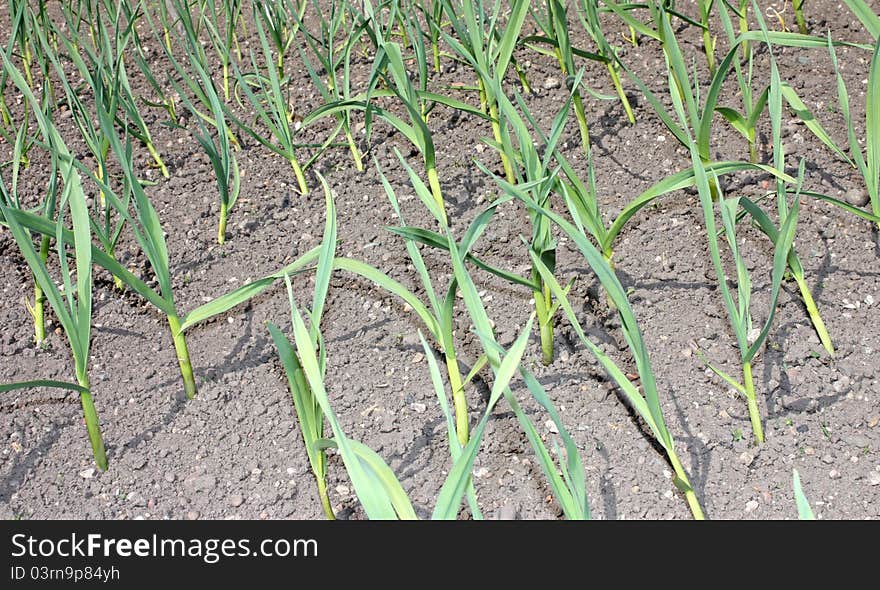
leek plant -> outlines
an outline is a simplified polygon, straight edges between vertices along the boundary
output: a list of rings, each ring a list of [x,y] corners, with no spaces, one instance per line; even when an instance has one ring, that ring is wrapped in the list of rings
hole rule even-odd
[[[420,0],[418,7],[422,14],[428,26],[428,35],[430,43],[433,67],[436,74],[441,72],[439,40],[443,21],[443,7],[442,0]]]
[[[8,207],[20,210],[22,206],[18,192],[18,187],[21,168],[27,161],[26,153],[29,149],[26,145],[36,143],[35,139],[28,139],[28,130],[30,123],[30,104],[25,102],[25,117],[16,134],[13,146],[9,189],[0,180],[0,200]],[[45,310],[46,299],[40,282],[34,276],[33,297],[33,304],[25,301],[26,307],[33,320],[35,345],[42,347],[46,339]],[[51,220],[55,218],[59,192],[58,171],[58,159],[52,156],[52,150],[49,149],[49,174],[44,198],[39,206],[40,214]],[[47,263],[51,245],[49,235],[42,235],[40,239],[39,256],[43,264]],[[46,101],[43,107],[43,117],[51,122],[51,105]],[[44,98],[49,79],[44,79]],[[3,74],[8,76],[8,71],[4,63]]]
[[[51,120],[44,114],[28,83],[12,64],[4,53],[0,53],[5,69],[16,86],[30,104],[44,140],[57,167],[63,184],[58,200],[54,225],[57,255],[63,287],[58,287],[50,274],[45,258],[34,246],[31,231],[19,223],[13,209],[6,198],[0,200],[0,212],[42,292],[62,326],[72,353],[77,387],[96,466],[103,471],[107,469],[107,458],[90,385],[88,366],[90,358],[93,277],[92,272],[92,250],[90,224],[85,194],[80,176],[73,163],[73,156]],[[66,235],[63,228],[68,215],[73,227],[72,235]],[[75,266],[71,268],[67,257],[71,255]]]
[[[715,4],[715,0],[698,0],[698,6],[700,14],[700,27],[702,31],[704,53],[706,58],[708,68],[710,75],[714,73],[716,65],[715,56],[716,38],[713,37],[710,26],[712,11]]]
[[[238,198],[240,191],[240,172],[236,157],[229,140],[228,127],[225,114],[226,110],[220,99],[213,80],[198,60],[193,59],[190,64],[197,76],[197,81],[205,97],[209,101],[212,125],[216,133],[212,134],[208,128],[205,118],[199,117],[197,108],[175,83],[173,83],[186,107],[193,113],[200,131],[194,135],[210,160],[217,181],[220,200],[220,207],[217,240],[220,245],[225,244],[228,216]]]
[[[346,1],[334,1],[330,4],[328,17],[324,16],[322,9],[315,0],[311,1],[318,24],[319,34],[314,34],[299,20],[299,28],[300,34],[320,67],[316,68],[304,47],[297,42],[298,51],[311,79],[326,105],[352,99],[351,72],[351,52],[363,29],[369,23],[363,23],[348,33],[341,43],[336,39],[346,23],[346,15],[351,5]],[[350,109],[336,112],[338,122],[337,129],[330,135],[334,138],[340,132],[344,134],[357,171],[364,171],[362,157],[353,135]],[[318,74],[321,68],[325,72],[325,79]],[[303,2],[304,7],[309,2]]]
[[[629,101],[622,87],[620,77],[620,68],[616,56],[616,52],[607,39],[603,31],[599,17],[598,0],[579,0],[577,15],[582,26],[596,45],[598,55],[606,65],[610,78],[628,119],[631,124],[635,124],[635,118]],[[572,51],[576,53],[573,47]]]
[[[460,2],[456,0],[442,0],[446,16],[450,21],[455,37],[441,30],[442,35],[454,53],[474,70],[478,83],[481,107],[491,121],[494,139],[497,144],[502,144],[501,130],[504,124],[498,106],[498,98],[495,94],[495,88],[500,88],[511,62],[530,4],[529,0],[512,3],[506,21],[502,21],[502,1],[496,0],[488,11],[482,2]],[[514,182],[515,176],[512,162],[502,152],[501,159],[506,178],[510,182]]]
[[[130,156],[131,151],[130,140],[123,144],[116,134],[109,114],[99,110],[98,117],[103,133],[110,138],[111,149],[132,194],[132,204],[136,214],[136,219],[128,215],[128,204],[117,197],[108,186],[96,179],[119,214],[125,217],[141,249],[149,262],[159,287],[158,293],[154,291],[148,294],[141,284],[130,285],[136,292],[155,303],[161,300],[161,308],[166,314],[187,398],[193,398],[196,392],[196,386],[187,344],[184,335],[179,332],[180,322],[171,284],[171,270],[164,232],[157,214],[140,181],[136,176]],[[125,276],[114,273],[127,283]]]
[[[317,483],[319,497],[326,517],[331,520],[335,519],[327,488],[327,463],[325,449],[318,444],[324,437],[324,424],[325,412],[316,394],[320,389],[318,381],[322,382],[326,367],[326,352],[320,326],[333,266],[333,261],[336,244],[336,224],[335,209],[329,189],[321,178],[324,188],[327,213],[323,238],[317,267],[312,307],[306,312],[311,324],[306,336],[312,348],[298,344],[298,349],[304,353],[315,351],[315,355],[307,359],[313,363],[312,371],[317,370],[318,378],[314,387],[310,384],[309,375],[304,372],[303,361],[291,345],[282,331],[270,321],[267,326],[277,349],[286,373],[298,421],[310,464]],[[302,319],[293,297],[293,292],[289,274],[285,274],[284,278],[287,288],[294,329],[297,339],[301,338]]]
[[[286,159],[292,168],[300,193],[304,195],[309,192],[304,173],[296,154],[299,144],[295,141],[300,129],[299,122],[295,122],[289,98],[289,88],[285,89],[282,80],[283,74],[273,57],[262,18],[255,15],[254,24],[259,37],[262,60],[262,68],[255,53],[251,51],[250,60],[255,75],[246,78],[237,65],[234,65],[234,74],[240,88],[256,116],[256,120],[270,132],[267,138],[236,118],[237,123],[245,132],[267,148]],[[259,10],[255,4],[255,12]],[[261,73],[264,68],[266,75]]]
[[[508,194],[526,193],[530,199],[544,209],[551,208],[550,200],[557,187],[556,176],[550,171],[571,105],[578,94],[577,89],[583,74],[583,70],[575,77],[572,91],[562,110],[555,117],[549,134],[545,139],[542,158],[526,122],[500,88],[496,87],[494,91],[499,103],[499,110],[507,124],[501,131],[502,142],[500,148],[509,160],[518,164],[515,168],[516,182],[510,183],[481,166]],[[539,326],[543,363],[548,366],[554,359],[553,327],[554,317],[559,306],[537,267],[533,265],[531,275],[536,312]],[[538,211],[529,209],[532,233],[529,244],[531,253],[541,259],[543,265],[553,273],[556,263],[556,241],[552,234],[550,220]],[[534,128],[538,126],[521,97],[517,96],[518,106]]]
[[[780,211],[780,226],[777,231],[774,247],[770,300],[766,319],[760,328],[753,328],[751,307],[752,285],[747,267],[739,249],[736,231],[736,219],[741,205],[752,216],[769,220],[757,206],[744,196],[725,199],[719,194],[718,203],[725,237],[736,267],[736,300],[732,294],[721,258],[715,207],[716,202],[713,198],[708,175],[703,165],[696,143],[692,143],[690,151],[708,239],[710,255],[718,280],[719,287],[740,354],[743,379],[741,383],[709,363],[710,368],[745,397],[756,443],[763,443],[764,436],[751,367],[755,358],[762,348],[772,326],[781,285],[788,263],[788,258],[793,244],[799,207],[800,192],[805,164],[801,162],[796,192],[790,205],[783,184],[780,198],[785,201],[785,211]],[[678,94],[674,77],[669,74],[669,86],[676,112],[687,130],[685,107]]]
[[[227,103],[230,99],[230,69],[233,51],[235,52],[239,61],[242,57],[238,37],[238,28],[243,19],[241,0],[224,0],[220,6],[216,0],[205,0],[203,16],[205,26],[209,33],[210,40],[222,64],[224,97]]]
[[[572,94],[571,99],[580,134],[583,149],[586,155],[590,150],[590,142],[589,131],[580,90],[575,84],[576,68],[574,62],[575,49],[571,43],[569,32],[567,5],[559,0],[547,0],[542,13],[534,8],[530,9],[534,21],[543,33],[543,37],[533,36],[528,37],[522,42],[542,41],[550,44],[553,48],[553,52]],[[608,61],[599,55],[578,51],[577,55],[598,61]]]
[[[873,215],[880,218],[880,37],[876,42],[871,60],[866,94],[864,151],[856,133],[850,109],[849,95],[839,68],[833,44],[829,37],[828,46],[836,74],[840,111],[846,123],[850,154],[864,181],[869,198]],[[880,221],[876,221],[877,227],[880,228]]]
[[[101,100],[105,102],[105,107],[119,125],[125,119],[127,131],[141,142],[147,149],[163,177],[168,178],[169,172],[154,143],[149,129],[142,115],[125,67],[125,58],[130,49],[131,39],[139,18],[139,13],[125,12],[126,0],[118,0],[115,5],[109,0],[95,5],[92,27],[95,43],[76,43],[58,31],[53,31],[66,50],[64,55],[73,61],[78,73]],[[106,140],[100,140],[98,144],[89,146],[99,161],[105,158],[109,147]],[[38,36],[46,53],[52,52],[45,31],[40,31]],[[58,57],[50,55],[57,72],[63,72]],[[106,169],[98,168],[99,175],[103,178],[106,173]],[[92,141],[97,140],[93,133],[88,133]]]
[[[620,389],[629,403],[649,427],[657,442],[661,445],[675,474],[674,483],[683,494],[694,518],[702,521],[704,515],[698,499],[690,483],[686,472],[676,452],[673,437],[666,425],[660,403],[660,398],[647,349],[625,291],[615,274],[600,252],[590,241],[583,229],[531,199],[527,193],[518,187],[511,187],[509,198],[515,197],[531,209],[548,218],[564,232],[575,244],[599,280],[620,316],[623,333],[636,364],[641,390],[614,361],[587,337],[568,298],[568,289],[559,284],[552,271],[534,251],[530,250],[531,260],[567,317],[580,340],[599,362]]]
[[[308,3],[306,0],[254,0],[253,5],[254,22],[271,43],[275,51],[276,57],[274,62],[279,78],[285,79],[284,59],[294,41]],[[272,60],[268,51],[265,50],[267,62]]]

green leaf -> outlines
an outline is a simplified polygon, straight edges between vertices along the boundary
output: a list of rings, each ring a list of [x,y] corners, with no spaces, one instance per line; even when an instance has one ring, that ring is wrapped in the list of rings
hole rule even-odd
[[[800,478],[797,469],[793,469],[793,485],[794,495],[800,520],[815,520],[815,516],[802,488]]]
[[[407,495],[399,481],[380,455],[359,441],[349,439],[349,443],[355,454],[360,460],[367,474],[383,488],[389,499],[399,519],[404,520],[414,520],[418,519]]]
[[[424,304],[410,291],[400,283],[391,278],[377,269],[363,262],[348,258],[338,257],[334,261],[334,268],[354,273],[363,277],[404,300],[416,313],[425,325],[428,330],[435,338],[439,339],[439,327],[436,321]]]
[[[844,2],[857,17],[868,31],[870,35],[876,39],[880,39],[880,18],[872,8],[863,0],[843,0]]]
[[[523,330],[502,360],[497,370],[486,409],[482,418],[471,434],[471,438],[454,464],[439,493],[432,518],[436,520],[451,520],[456,518],[464,494],[470,479],[470,474],[479,449],[484,431],[492,411],[516,372],[528,341],[534,318],[533,313]]]
[[[17,382],[4,384],[0,384],[0,392],[6,392],[19,389],[47,387],[65,389],[77,392],[86,393],[90,393],[89,389],[75,383],[53,380],[44,380],[34,380]]]
[[[183,319],[180,330],[182,332],[195,325],[225,312],[232,308],[257,296],[286,275],[294,275],[304,272],[306,266],[318,258],[321,249],[317,247],[310,250],[301,256],[297,260],[272,274],[244,285],[220,296],[188,313]]]
[[[786,83],[782,83],[780,88],[782,95],[794,111],[797,116],[818,139],[830,149],[851,165],[855,165],[845,152],[838,147],[818,121],[809,110],[792,87]]]

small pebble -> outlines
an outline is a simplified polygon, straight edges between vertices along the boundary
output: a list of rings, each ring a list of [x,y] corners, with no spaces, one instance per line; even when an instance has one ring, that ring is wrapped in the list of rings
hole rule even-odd
[[[559,432],[558,428],[554,421],[549,419],[545,422],[545,426],[550,433],[554,434],[558,434]]]
[[[233,495],[230,499],[230,505],[233,507],[237,507],[241,506],[244,502],[244,498],[240,495]]]
[[[169,472],[164,475],[165,482],[172,483],[176,480],[176,478],[175,474]]]
[[[748,512],[752,512],[758,508],[759,504],[756,500],[751,500],[746,504],[745,511]]]
[[[197,511],[188,511],[186,515],[187,520],[198,520],[201,514]]]
[[[518,517],[518,512],[516,508],[512,503],[508,502],[501,507],[498,512],[497,515],[498,520],[516,520]]]
[[[557,78],[553,77],[548,77],[543,84],[543,88],[547,90],[559,88],[561,86],[560,82]]]
[[[411,406],[413,410],[417,413],[423,413],[426,411],[427,407],[425,404],[416,402],[411,405]]]
[[[750,466],[753,462],[755,458],[752,454],[746,451],[742,453],[739,457],[740,462],[746,466]]]
[[[864,207],[869,201],[869,196],[866,190],[858,188],[854,188],[847,191],[844,196],[844,200],[848,203],[857,207]]]
[[[94,476],[95,472],[95,468],[89,468],[79,472],[79,476],[83,478],[84,479],[90,479]]]
[[[876,471],[872,471],[869,476],[869,481],[871,486],[876,486],[880,485],[880,472]]]
[[[842,476],[838,470],[831,470],[829,473],[829,477],[832,479],[838,479]]]
[[[830,464],[834,462],[834,458],[829,454],[826,454],[821,457],[821,460],[823,463]]]

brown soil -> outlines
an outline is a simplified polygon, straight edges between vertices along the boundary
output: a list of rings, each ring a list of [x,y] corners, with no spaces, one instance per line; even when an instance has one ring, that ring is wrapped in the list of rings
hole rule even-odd
[[[690,352],[694,340],[721,369],[738,374],[738,355],[708,255],[699,200],[683,190],[634,217],[617,242],[615,260],[651,354],[668,425],[708,517],[715,519],[796,518],[791,479],[796,467],[816,513],[825,519],[880,518],[880,396],[876,368],[880,345],[878,241],[869,224],[819,201],[804,199],[796,242],[810,285],[838,351],[832,359],[818,343],[794,284],[786,283],[768,345],[758,357],[754,373],[768,441],[753,447],[745,403]],[[0,517],[29,519],[240,518],[322,518],[322,514],[282,369],[265,323],[289,327],[288,300],[281,285],[217,319],[191,329],[188,339],[200,393],[185,402],[171,340],[162,316],[131,294],[119,294],[104,271],[97,273],[91,375],[111,467],[106,473],[95,472],[78,401],[74,396],[40,390],[4,394],[0,403]],[[148,190],[166,230],[177,302],[186,311],[237,286],[276,270],[321,240],[324,211],[320,190],[300,197],[288,163],[246,140],[237,156],[244,176],[240,200],[231,214],[227,244],[218,247],[215,237],[219,203],[212,169],[191,134],[161,126],[162,111],[153,110],[155,140],[172,173],[167,181],[148,168],[146,150],[137,153],[145,175],[159,182]],[[348,434],[379,452],[397,474],[421,517],[428,517],[450,464],[444,425],[417,337],[418,319],[396,299],[350,274],[336,273],[332,282],[323,328],[328,350],[327,390]],[[690,516],[664,458],[561,316],[557,324],[557,360],[543,368],[536,333],[525,356],[554,401],[583,456],[592,515],[605,519],[684,519]],[[586,99],[600,199],[609,217],[651,184],[689,165],[689,158],[631,83],[625,82],[638,122],[629,126],[618,103]],[[357,174],[346,149],[330,150],[316,165],[332,186],[339,214],[340,252],[373,264],[413,288],[418,282],[401,241],[383,228],[396,223],[373,164]],[[491,421],[475,467],[477,495],[487,517],[558,518],[560,516],[524,433],[502,402]],[[30,297],[29,272],[9,232],[0,232],[0,383],[37,377],[70,380],[72,367],[65,338],[53,333],[46,349],[36,350],[24,298]],[[460,232],[499,192],[474,161],[498,165],[491,150],[480,143],[492,134],[486,123],[439,107],[431,118],[440,174],[454,228]],[[557,273],[566,280],[578,276],[571,297],[586,330],[624,369],[634,370],[618,322],[605,306],[597,281],[581,256],[562,239]],[[845,145],[846,133],[836,105],[836,86],[827,51],[775,48],[781,71],[837,141]],[[791,117],[786,120],[789,165],[807,158],[807,187],[835,197],[862,186],[861,180]],[[528,215],[521,205],[504,204],[475,250],[488,262],[522,273],[529,266],[518,236],[528,230]],[[528,317],[530,293],[473,270],[502,344],[510,344]],[[378,127],[369,148],[399,194],[409,224],[432,227],[392,149],[417,162],[403,138]],[[524,49],[519,56],[537,93],[526,100],[546,127],[567,97],[555,62]],[[843,40],[866,42],[866,36],[853,17],[835,2],[817,0],[806,4],[810,27]],[[743,228],[746,256],[754,274],[756,320],[766,313],[772,247],[758,232]],[[661,97],[667,93],[662,56],[656,44],[644,39],[639,47],[626,46],[624,59]],[[867,52],[842,48],[839,53],[857,119],[863,122]],[[336,456],[330,468],[332,501],[341,517],[363,517]],[[746,143],[717,117],[712,157],[747,158]],[[460,356],[468,369],[481,353],[460,304]],[[758,194],[763,175],[739,174],[727,180],[727,194]],[[304,69],[295,73],[302,113],[320,104]],[[586,62],[585,84],[604,94],[613,92],[604,67]],[[566,154],[585,171],[574,118],[566,130]],[[703,69],[700,38],[692,28],[680,32],[686,50]],[[467,391],[474,421],[483,412],[486,390],[481,381]],[[41,158],[36,156],[22,183],[26,193],[40,191]],[[432,271],[441,282],[452,273],[445,255],[425,252]],[[126,235],[119,257],[128,265],[143,264],[133,239]],[[436,85],[472,82],[461,66],[437,76]],[[307,274],[294,280],[298,300],[307,301],[313,287]],[[720,104],[738,105],[732,79]],[[760,54],[757,77],[767,73],[766,53]],[[357,60],[355,71],[363,79],[370,62]],[[318,129],[304,133],[306,142],[323,140]],[[543,429],[546,418],[531,407],[533,421]],[[764,117],[761,143],[769,142],[769,123]]]

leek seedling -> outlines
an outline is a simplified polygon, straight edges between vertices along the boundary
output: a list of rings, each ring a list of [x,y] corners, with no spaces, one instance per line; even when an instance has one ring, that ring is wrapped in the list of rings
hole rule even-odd
[[[585,153],[589,153],[590,149],[589,131],[580,90],[574,84],[576,72],[574,61],[575,49],[571,44],[568,22],[567,5],[559,0],[548,0],[545,4],[545,9],[542,15],[535,10],[531,10],[533,19],[544,33],[543,37],[532,36],[524,39],[523,43],[538,41],[545,41],[553,47],[553,51],[572,94],[571,98],[580,133],[582,145]],[[578,51],[578,55],[599,61],[605,61],[598,55]]]
[[[140,181],[136,176],[130,154],[130,140],[123,144],[116,133],[111,115],[99,107],[97,115],[102,132],[109,139],[112,152],[115,156],[132,196],[136,219],[128,214],[128,203],[121,200],[106,183],[97,178],[93,179],[97,182],[114,208],[129,224],[137,241],[149,262],[159,286],[158,294],[138,280],[132,281],[132,274],[113,272],[138,293],[152,302],[166,314],[184,384],[185,395],[191,399],[197,391],[185,336],[180,332],[180,321],[173,294],[169,259],[164,232],[157,214]]]
[[[504,124],[500,116],[495,88],[500,88],[512,59],[530,4],[529,0],[512,3],[506,22],[501,21],[502,2],[495,0],[490,12],[486,10],[482,3],[452,0],[442,0],[446,16],[450,20],[455,37],[441,30],[442,35],[455,54],[474,69],[479,87],[481,105],[490,118],[496,143],[502,144],[501,130]],[[516,181],[512,164],[502,152],[501,158],[506,178],[510,182]]]
[[[829,37],[828,44],[837,79],[838,98],[841,112],[847,126],[850,154],[864,180],[874,217],[880,217],[880,37],[876,41],[871,61],[867,87],[865,111],[866,122],[863,154],[862,147],[856,134],[850,110],[849,95],[838,65],[837,56]],[[876,226],[880,229],[880,221]]]
[[[279,328],[269,322],[268,328],[282,360],[288,380],[301,432],[312,469],[315,476],[323,509],[328,519],[335,519],[327,490],[325,449],[332,446],[338,449],[355,491],[370,519],[415,519],[416,515],[398,480],[378,455],[360,443],[346,437],[331,407],[324,385],[327,357],[320,325],[333,268],[336,243],[336,223],[335,210],[329,188],[323,178],[318,175],[324,190],[327,213],[324,234],[318,258],[312,308],[305,311],[311,325],[307,328],[295,301],[289,276],[285,275],[291,311],[295,351]],[[333,433],[333,442],[324,440],[324,425],[325,419]]]
[[[550,209],[550,198],[554,194],[557,184],[555,176],[550,170],[572,101],[577,94],[577,87],[583,75],[582,70],[576,77],[569,99],[555,118],[541,157],[526,123],[498,86],[494,89],[499,105],[499,110],[509,126],[502,128],[502,143],[500,147],[510,161],[520,164],[515,168],[516,184],[509,183],[481,166],[507,192],[512,195],[522,192],[527,194],[529,199],[545,209]],[[553,332],[554,315],[559,305],[554,302],[553,295],[537,268],[533,266],[531,276],[534,287],[533,294],[539,326],[542,352],[542,360],[545,365],[552,363],[554,355]],[[550,219],[535,210],[529,210],[532,229],[529,251],[542,260],[543,264],[553,272],[556,262],[556,242],[552,235]],[[520,109],[536,128],[536,122],[522,99],[517,97]],[[513,130],[512,137],[509,128]]]
[[[25,118],[17,133],[13,148],[9,189],[0,178],[0,202],[10,208],[18,210],[22,209],[18,191],[18,184],[21,165],[24,158],[23,154],[27,140],[27,132],[30,122],[30,108],[26,102],[25,107]],[[33,320],[34,325],[35,345],[41,347],[44,343],[46,338],[45,315],[45,307],[46,299],[40,282],[34,276],[34,296],[32,305],[25,300],[26,306]],[[46,196],[40,207],[42,215],[49,220],[54,220],[59,194],[58,171],[58,158],[53,156],[50,160],[50,167],[46,192]],[[50,239],[49,235],[43,235],[40,240],[39,257],[43,264],[47,263],[50,250]],[[47,120],[51,120],[51,115],[47,110],[43,115]],[[8,73],[4,66],[4,74]]]
[[[197,140],[209,158],[217,180],[220,199],[220,215],[218,227],[217,240],[220,245],[225,244],[228,215],[238,198],[240,190],[240,172],[235,154],[231,148],[228,135],[225,131],[228,127],[225,116],[225,109],[221,102],[213,80],[197,60],[191,60],[191,65],[196,74],[204,96],[209,100],[211,117],[217,136],[216,142],[207,127],[204,119],[198,116],[198,110],[175,83],[174,84],[186,107],[194,114],[201,131],[195,135]]]
[[[460,101],[431,92],[427,88],[428,76],[424,45],[419,34],[412,35],[418,40],[413,44],[417,51],[416,57],[418,86],[413,82],[406,67],[400,45],[385,40],[387,34],[368,0],[364,5],[365,12],[362,17],[367,26],[365,30],[376,45],[377,49],[367,91],[362,102],[356,101],[343,102],[325,107],[330,114],[341,108],[363,108],[365,112],[365,127],[368,138],[371,133],[373,117],[377,117],[389,124],[408,139],[421,153],[429,186],[439,214],[434,214],[441,226],[447,225],[445,205],[436,168],[436,155],[432,134],[427,125],[427,117],[437,102],[464,112],[485,116],[481,112]],[[389,95],[397,97],[405,107],[410,122],[403,120],[390,111],[373,104],[375,98]],[[386,92],[376,88],[381,81],[387,86]],[[321,113],[323,109],[318,109],[309,119]]]
[[[155,98],[151,101],[142,95],[138,97],[145,105],[154,108],[160,108],[164,110],[173,124],[177,124],[178,120],[174,98],[158,80],[155,73],[148,63],[149,54],[142,41],[137,26],[131,29],[131,39],[135,50],[131,55],[144,79],[153,90]],[[149,11],[145,11],[144,16],[152,30],[155,31],[155,26],[149,15]]]
[[[440,35],[440,31],[442,27],[443,5],[441,0],[421,0],[418,6],[424,17],[428,25],[428,35],[430,42],[434,70],[437,74],[441,72],[439,41]]]
[[[590,351],[621,390],[630,404],[646,423],[666,454],[675,474],[675,485],[683,493],[694,518],[701,521],[704,517],[702,509],[676,452],[673,438],[665,423],[655,379],[646,347],[625,291],[611,268],[583,231],[559,215],[531,200],[525,192],[517,191],[514,196],[525,203],[528,207],[553,221],[576,245],[599,280],[620,315],[623,334],[635,360],[642,391],[627,376],[602,350],[587,337],[567,296],[567,290],[560,285],[553,273],[535,252],[530,251],[532,262],[563,310],[582,343]]]
[[[327,489],[327,464],[325,450],[317,445],[324,436],[324,413],[304,372],[302,362],[287,339],[278,327],[269,321],[267,326],[281,358],[288,380],[300,429],[311,467],[317,483],[319,497],[326,517],[331,520],[335,519]],[[310,323],[309,338],[313,348],[319,353],[316,358],[320,376],[325,375],[326,351],[320,329],[320,325],[332,270],[333,256],[336,245],[336,221],[334,204],[328,187],[321,178],[325,193],[326,211],[325,228],[318,263],[312,307],[308,312]],[[297,313],[289,275],[284,275],[292,314]]]
[[[353,47],[367,23],[363,23],[348,35],[339,46],[337,37],[346,20],[346,13],[350,8],[349,2],[332,2],[329,9],[329,16],[325,17],[316,0],[311,1],[318,21],[319,35],[314,35],[299,21],[299,30],[307,45],[327,76],[322,80],[307,53],[301,45],[297,44],[302,59],[312,81],[326,104],[349,100],[352,96],[350,69],[351,53]],[[338,131],[334,132],[333,137],[340,131],[344,134],[356,168],[359,172],[364,170],[361,155],[352,133],[350,110],[344,110],[337,113]]]
[[[716,0],[698,0],[698,4],[700,15],[700,27],[702,31],[704,51],[710,76],[715,70],[715,52],[716,40],[712,35],[710,27],[711,14]]]
[[[230,99],[230,68],[233,50],[237,53],[237,57],[241,61],[241,53],[237,35],[238,24],[242,18],[242,0],[224,0],[221,9],[216,0],[206,0],[203,16],[204,22],[213,46],[222,64],[224,97],[227,103]]]
[[[273,1],[255,0],[253,4],[253,12],[255,24],[265,33],[267,38],[271,41],[276,53],[275,67],[280,79],[285,77],[284,59],[295,38],[300,23],[307,6],[307,1],[294,2],[290,0]],[[267,62],[272,60],[267,50]]]
[[[785,169],[785,155],[781,136],[783,99],[785,97],[790,105],[796,108],[800,106],[806,109],[791,87],[782,83],[778,68],[773,53],[772,45],[767,35],[768,32],[759,9],[755,5],[755,14],[764,37],[764,41],[768,48],[771,70],[771,77],[768,98],[768,111],[770,115],[773,144],[773,166],[778,169]],[[834,355],[834,347],[805,279],[803,268],[793,245],[788,254],[788,265],[798,285],[809,316],[826,351],[830,354]],[[788,199],[784,183],[777,179],[776,183],[777,203],[780,224],[784,226],[788,213]],[[766,228],[765,233],[776,244],[779,238],[775,237],[772,225],[766,218],[763,222],[758,215],[752,215],[759,227]],[[817,122],[813,121],[807,126],[828,145],[835,145]],[[804,121],[812,120],[812,116],[805,118],[799,114]],[[800,179],[798,185],[798,193],[801,188]],[[837,149],[838,154],[843,155],[841,151]]]
[[[107,459],[96,410],[92,397],[88,372],[91,329],[93,276],[92,271],[92,248],[88,210],[80,176],[73,164],[73,157],[54,125],[42,111],[41,106],[22,75],[16,70],[4,53],[0,53],[6,71],[32,108],[41,132],[53,158],[57,160],[63,184],[57,208],[57,220],[54,225],[58,259],[63,285],[63,292],[55,283],[41,255],[33,245],[31,232],[18,222],[12,208],[0,201],[0,211],[29,267],[62,326],[69,343],[74,362],[75,374],[87,429],[97,467],[103,471],[107,469]],[[72,240],[68,241],[63,229],[64,220],[69,213],[73,227]],[[75,269],[71,269],[68,263],[71,245]]]
[[[282,74],[273,58],[261,18],[255,16],[254,22],[259,37],[266,76],[260,74],[261,69],[253,51],[250,58],[255,74],[252,79],[256,81],[257,93],[254,92],[238,67],[234,65],[234,75],[249,104],[254,111],[257,120],[269,130],[270,137],[263,136],[239,120],[235,120],[242,129],[260,143],[272,151],[284,157],[290,164],[295,176],[301,194],[308,194],[308,189],[303,170],[295,153],[299,146],[294,140],[300,128],[298,122],[294,122],[293,115],[289,99],[289,88],[286,92],[282,86]]]
[[[584,29],[590,36],[597,47],[597,54],[604,61],[613,85],[626,114],[627,118],[631,124],[635,124],[635,118],[629,101],[622,87],[619,74],[620,69],[616,57],[616,51],[609,43],[602,29],[599,15],[598,0],[581,0],[579,4],[578,17]]]
[[[795,233],[801,184],[803,180],[804,164],[802,160],[798,180],[797,191],[791,205],[786,204],[786,214],[780,213],[781,223],[775,242],[768,316],[761,328],[753,330],[750,304],[752,292],[750,277],[744,261],[739,251],[735,228],[737,215],[740,204],[754,216],[761,212],[745,197],[720,200],[721,214],[725,236],[737,269],[737,296],[736,301],[730,290],[721,258],[714,202],[710,188],[709,177],[704,168],[696,143],[691,143],[691,158],[696,175],[696,183],[703,211],[712,262],[718,278],[719,286],[741,357],[743,380],[742,384],[710,364],[710,368],[746,398],[751,425],[757,443],[763,443],[764,437],[752,373],[752,364],[768,335],[775,315],[777,300]],[[687,129],[685,108],[678,94],[674,78],[670,72],[669,86],[675,108],[680,120]]]

